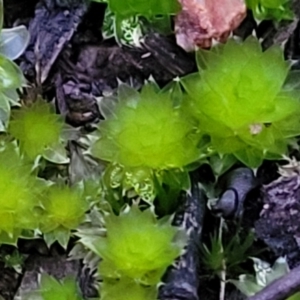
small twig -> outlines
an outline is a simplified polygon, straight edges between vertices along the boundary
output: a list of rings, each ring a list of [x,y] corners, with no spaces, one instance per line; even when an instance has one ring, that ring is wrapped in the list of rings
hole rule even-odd
[[[251,297],[250,297],[246,300],[284,300],[291,296],[297,292],[300,291],[300,266],[298,266],[298,267],[290,271],[289,273],[273,282],[266,287],[255,295]]]
[[[180,211],[176,214],[174,222],[176,226],[181,226],[185,229],[189,236],[189,240],[185,254],[180,257],[174,266],[169,268],[163,279],[165,283],[161,288],[159,292],[159,300],[199,300],[198,296],[199,276],[199,267],[200,261],[199,250],[199,246],[201,235],[206,202],[206,198],[204,192],[199,187],[197,178],[192,175],[192,186],[191,195],[187,194],[186,200],[183,208],[183,215]]]
[[[220,272],[220,285],[219,300],[225,300],[226,284],[226,262],[224,258],[222,261],[222,268]],[[222,218],[220,218],[219,235],[219,239],[220,241],[222,246],[221,253],[223,256],[224,250],[222,242],[222,236],[224,223],[224,219]]]
[[[220,273],[220,287],[219,300],[225,300],[226,284],[226,263],[224,259],[222,261],[222,269]]]

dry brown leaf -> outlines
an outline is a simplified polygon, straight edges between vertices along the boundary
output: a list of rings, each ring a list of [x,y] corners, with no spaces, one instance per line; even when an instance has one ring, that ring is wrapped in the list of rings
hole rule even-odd
[[[213,39],[214,39],[220,42],[225,42],[233,29],[238,27],[245,17],[246,15],[246,6],[243,0],[179,0],[183,10],[177,15],[175,22],[175,29],[177,44],[187,51],[194,51],[196,46],[203,48],[207,48],[211,47]]]

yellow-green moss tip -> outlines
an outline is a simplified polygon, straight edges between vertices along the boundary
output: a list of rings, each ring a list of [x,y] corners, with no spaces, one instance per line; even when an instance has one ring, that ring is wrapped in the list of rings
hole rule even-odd
[[[34,159],[37,155],[42,155],[47,148],[59,144],[60,136],[63,126],[63,122],[59,116],[52,112],[50,105],[43,101],[39,100],[30,106],[21,108],[20,110],[14,112],[12,120],[9,126],[9,133],[20,142],[21,149],[29,158]]]
[[[76,229],[77,227],[83,219],[85,214],[89,207],[88,202],[84,198],[81,192],[77,189],[68,187],[68,186],[53,185],[48,187],[43,196],[41,200],[43,208],[43,212],[40,225],[41,230],[43,233],[47,233],[56,229],[62,228],[67,230]]]

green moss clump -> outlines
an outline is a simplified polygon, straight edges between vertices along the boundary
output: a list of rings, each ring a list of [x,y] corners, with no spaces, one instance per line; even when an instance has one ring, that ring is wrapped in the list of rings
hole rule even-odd
[[[174,107],[173,103],[169,94],[162,92],[153,84],[150,83],[145,85],[140,93],[125,85],[121,85],[118,90],[118,100],[113,108],[102,108],[104,114],[109,110],[105,120],[101,122],[98,130],[100,137],[96,143],[92,146],[91,151],[94,156],[111,163],[108,176],[111,188],[118,185],[127,186],[132,186],[139,195],[145,190],[144,196],[148,192],[150,200],[154,198],[156,193],[153,187],[154,176],[162,178],[161,172],[169,171],[174,173],[173,170],[179,169],[183,171],[186,166],[196,161],[200,158],[200,151],[198,147],[199,135],[189,116],[179,107]],[[109,101],[108,98],[103,101]]]
[[[64,247],[66,247],[70,237],[71,231],[77,228],[84,218],[85,214],[89,207],[88,203],[83,196],[80,190],[66,186],[63,186],[56,184],[49,187],[47,187],[41,200],[42,208],[43,208],[39,227],[48,245],[50,245],[56,240]]]
[[[146,285],[156,285],[167,268],[173,261],[177,257],[181,254],[186,241],[185,235],[182,235],[178,228],[171,226],[169,219],[165,219],[157,220],[151,209],[140,211],[136,204],[131,207],[128,207],[117,216],[112,213],[106,217],[105,224],[107,231],[106,237],[98,237],[87,236],[81,238],[81,242],[97,254],[102,258],[99,269],[100,275],[105,278],[119,278],[127,277],[138,281]]]
[[[38,205],[38,200],[37,195],[39,190],[35,177],[31,175],[31,165],[28,165],[21,157],[18,153],[16,147],[12,144],[7,144],[5,145],[1,145],[0,154],[0,189],[1,193],[0,202],[0,243],[15,244],[19,236],[21,236],[23,230],[34,230],[38,228],[37,214],[35,209]]]
[[[60,116],[51,111],[51,107],[46,102],[39,100],[28,107],[24,107],[19,110],[14,112],[12,121],[10,122],[9,133],[20,142],[20,148],[30,159],[34,159],[39,155],[43,155],[49,147],[54,147],[59,144],[62,129],[64,123]]]
[[[253,38],[249,38],[244,43],[239,43],[232,40],[226,44],[217,46],[210,51],[200,50],[197,57],[198,61],[199,73],[187,76],[182,82],[188,95],[190,113],[198,120],[200,128],[210,136],[213,149],[222,154],[233,154],[241,161],[250,167],[258,167],[264,158],[269,159],[280,158],[286,151],[291,138],[300,134],[300,121],[299,117],[300,107],[299,96],[291,91],[287,91],[284,86],[289,70],[289,65],[284,59],[281,49],[275,45],[263,53],[258,41]]]
[[[97,157],[110,162],[114,162],[127,167],[147,167],[151,169],[161,170],[172,168],[181,168],[198,159],[199,153],[195,131],[192,124],[187,116],[178,108],[174,108],[173,104],[168,94],[158,92],[152,84],[147,84],[140,93],[129,87],[124,85],[120,85],[118,97],[119,101],[116,105],[113,113],[105,121],[101,122],[99,128],[100,138],[92,149],[92,153]]]

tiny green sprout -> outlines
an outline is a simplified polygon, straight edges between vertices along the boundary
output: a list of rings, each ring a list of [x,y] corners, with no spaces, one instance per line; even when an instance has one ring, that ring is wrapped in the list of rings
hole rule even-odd
[[[13,268],[17,273],[22,274],[22,269],[24,264],[25,258],[25,256],[20,253],[16,248],[11,254],[8,254],[4,255],[0,254],[0,260],[4,262],[5,266],[3,267],[8,268]]]
[[[80,242],[97,254],[102,258],[99,268],[100,275],[105,278],[113,278],[126,277],[137,280],[146,285],[153,285],[159,283],[161,277],[169,265],[181,254],[186,241],[186,237],[178,228],[171,226],[170,220],[165,218],[157,220],[151,208],[141,211],[135,203],[132,207],[128,207],[117,216],[112,213],[107,216],[105,222],[107,233],[107,237],[95,236],[82,236]]]
[[[100,300],[157,300],[158,294],[156,286],[144,286],[137,282],[133,280],[126,277],[122,277],[121,279],[107,279],[103,280],[100,290],[100,296],[101,294]]]
[[[70,237],[71,231],[77,228],[79,224],[83,221],[85,214],[89,207],[88,203],[78,189],[68,187],[57,184],[49,187],[48,188],[43,196],[42,201],[43,211],[39,227],[42,233],[44,233],[44,237],[49,247],[56,239],[65,249]]]
[[[279,159],[287,150],[287,146],[293,137],[300,134],[300,121],[299,117],[300,103],[298,94],[292,90],[286,91],[285,84],[290,66],[284,59],[282,51],[278,46],[274,46],[263,52],[258,41],[253,38],[248,38],[245,42],[241,43],[231,40],[224,45],[218,45],[209,51],[200,50],[197,55],[197,60],[199,72],[188,76],[182,79],[182,83],[188,94],[190,112],[198,121],[202,131],[210,136],[213,149],[221,155],[232,154],[239,160],[249,167],[258,167],[264,159]]]
[[[22,107],[20,110],[14,111],[12,120],[9,127],[9,133],[19,141],[21,150],[31,159],[34,160],[39,155],[44,155],[49,148],[55,148],[60,143],[60,139],[63,126],[63,122],[59,116],[52,112],[50,105],[42,100],[38,100],[28,107]]]
[[[226,242],[224,242],[222,237],[219,233],[212,236],[210,240],[210,245],[208,246],[204,244],[202,248],[202,260],[205,267],[216,275],[221,276],[221,272],[225,270],[227,274],[235,274],[241,270],[240,264],[246,261],[253,252],[250,251],[254,241],[254,237],[253,233],[249,233],[245,238],[241,238],[239,234],[237,233]]]
[[[119,185],[130,186],[140,195],[144,192],[150,194],[150,199],[155,197],[154,182],[154,176],[162,179],[162,173],[177,170],[187,173],[186,166],[200,159],[200,151],[198,147],[199,135],[194,125],[180,107],[174,107],[170,95],[161,91],[153,83],[147,83],[140,93],[124,84],[120,85],[118,91],[118,101],[114,102],[110,99],[104,99],[100,108],[106,119],[100,123],[98,130],[100,137],[92,146],[91,151],[94,156],[110,163],[107,176],[109,185],[114,188]]]
[[[0,189],[1,193],[0,202],[0,243],[15,244],[19,236],[21,236],[23,230],[35,230],[37,227],[37,213],[35,209],[38,205],[37,196],[39,189],[35,177],[31,175],[31,166],[24,162],[19,154],[14,144],[5,144],[1,145],[0,154]]]
[[[47,300],[83,300],[76,282],[75,278],[68,276],[59,281],[53,277],[43,272],[40,277],[40,284],[38,289],[34,291],[30,291],[30,292],[22,296],[22,300],[30,300],[34,299]]]
[[[277,21],[294,19],[293,18],[293,13],[291,9],[292,1],[290,0],[246,0],[246,4],[248,8],[252,10],[253,13],[255,18],[259,20],[267,20],[272,19]]]

